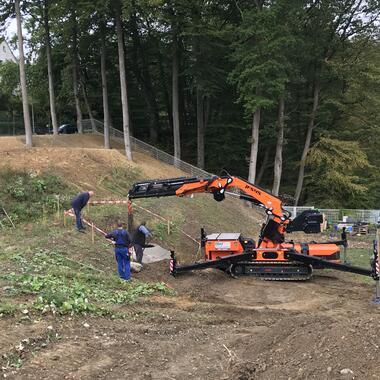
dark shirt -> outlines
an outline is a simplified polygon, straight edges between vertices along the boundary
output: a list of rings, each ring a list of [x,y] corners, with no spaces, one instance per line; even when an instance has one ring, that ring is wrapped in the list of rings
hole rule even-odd
[[[86,205],[87,204],[90,197],[90,196],[89,192],[82,192],[84,193],[79,193],[77,196],[72,199],[71,204],[74,209],[78,209],[82,210]]]
[[[127,247],[131,244],[132,240],[130,235],[128,231],[120,228],[113,231],[109,233],[105,236],[106,238],[111,239],[115,241],[115,246],[118,247]]]
[[[344,242],[343,245],[346,249],[348,247],[347,236],[346,230],[342,230],[341,236],[341,240]]]
[[[150,232],[146,228],[144,225],[140,225],[136,230],[134,234],[133,239],[134,244],[136,244],[142,246],[142,247],[145,246],[146,238],[147,237],[152,236]]]

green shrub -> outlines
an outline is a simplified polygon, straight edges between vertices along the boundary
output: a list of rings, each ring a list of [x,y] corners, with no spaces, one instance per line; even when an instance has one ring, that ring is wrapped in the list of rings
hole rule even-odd
[[[0,211],[4,208],[15,223],[34,220],[42,216],[43,212],[51,213],[56,211],[59,203],[62,210],[65,195],[69,192],[69,187],[58,177],[52,173],[46,172],[39,174],[34,172],[20,171],[16,171],[8,168],[0,171]],[[3,225],[8,223],[7,218],[0,215],[0,220]]]
[[[147,296],[157,292],[171,292],[164,283],[144,283],[134,280],[130,282],[122,281],[115,276],[109,276],[95,271],[88,267],[84,269],[77,263],[68,259],[56,251],[40,250],[32,254],[22,253],[16,254],[11,258],[19,272],[11,272],[1,277],[8,281],[16,293],[33,296],[32,304],[35,310],[45,313],[49,312],[63,314],[72,314],[93,313],[112,314],[110,306],[119,304],[135,302],[139,296]]]

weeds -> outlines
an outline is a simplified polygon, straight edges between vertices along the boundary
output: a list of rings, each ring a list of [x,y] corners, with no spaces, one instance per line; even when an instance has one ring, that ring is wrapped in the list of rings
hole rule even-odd
[[[6,368],[21,368],[23,363],[21,355],[21,353],[17,352],[13,352],[6,356]]]
[[[54,174],[47,172],[40,174],[28,171],[17,171],[9,169],[4,169],[0,171],[0,200],[1,198],[0,210],[6,209],[13,222],[17,223],[34,220],[41,217],[44,212],[49,213],[55,212],[59,204],[60,208],[69,203],[67,198],[66,200],[65,193],[69,190],[67,184]],[[4,216],[0,215],[0,220],[2,225],[7,225],[8,221]]]
[[[162,241],[166,241],[168,239],[169,235],[175,235],[178,233],[179,229],[179,225],[181,225],[183,221],[177,222],[179,221],[169,221],[167,222],[161,221],[158,222],[152,225],[153,232],[154,236],[158,238]]]
[[[110,173],[102,180],[102,185],[113,193],[122,196],[127,196],[128,191],[131,186],[139,177],[139,171],[135,168],[129,166],[126,168],[116,167],[112,169]]]
[[[79,262],[72,261],[55,251],[45,250],[40,250],[32,254],[18,253],[13,255],[11,259],[19,269],[18,273],[13,272],[3,275],[2,278],[8,281],[13,289],[13,294],[33,295],[32,306],[34,310],[44,313],[63,314],[77,314],[92,313],[105,315],[112,314],[112,305],[136,302],[138,297],[151,295],[156,292],[171,292],[163,283],[144,283],[136,281],[128,282],[121,281],[116,277],[110,277],[89,267],[82,268]]]
[[[31,354],[35,351],[49,346],[50,343],[53,343],[60,339],[61,339],[57,332],[53,330],[52,326],[48,326],[48,331],[41,336],[32,339],[28,338],[23,339],[14,347],[8,352],[3,354],[0,358],[0,371],[5,372],[5,371],[14,369],[21,368],[24,362],[28,357]],[[6,377],[5,373],[2,377]]]
[[[0,306],[0,318],[6,316],[12,316],[16,314],[16,313],[19,309],[19,305],[16,305],[8,303],[1,303]]]

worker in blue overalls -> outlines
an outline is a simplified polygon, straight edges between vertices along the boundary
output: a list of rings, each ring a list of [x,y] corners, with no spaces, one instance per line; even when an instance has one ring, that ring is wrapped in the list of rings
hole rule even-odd
[[[115,247],[115,257],[117,264],[118,273],[120,278],[124,280],[130,280],[130,263],[129,248],[132,242],[131,236],[127,230],[123,228],[123,224],[119,222],[117,229],[107,234],[105,237],[114,241]]]

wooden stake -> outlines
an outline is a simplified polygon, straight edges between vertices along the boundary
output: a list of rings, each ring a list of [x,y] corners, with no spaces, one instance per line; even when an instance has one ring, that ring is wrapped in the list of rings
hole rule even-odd
[[[66,226],[66,214],[64,209],[63,214],[63,224],[65,228]]]
[[[57,219],[59,222],[60,218],[60,207],[59,194],[57,197]]]
[[[92,221],[91,226],[91,234],[92,242],[94,245],[95,241],[95,237],[94,228],[94,224]]]
[[[44,226],[46,223],[45,210],[45,206],[43,203],[42,208],[42,220]]]
[[[10,222],[13,228],[15,228],[15,226],[12,220],[4,208],[2,208],[7,218]]]
[[[168,236],[169,235],[170,235],[171,232],[170,227],[170,220],[168,220],[167,225]]]

